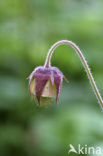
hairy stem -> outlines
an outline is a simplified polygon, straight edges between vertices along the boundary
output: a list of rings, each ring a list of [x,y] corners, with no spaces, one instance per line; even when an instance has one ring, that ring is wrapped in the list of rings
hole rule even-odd
[[[53,53],[53,52],[57,46],[58,47],[60,45],[67,44],[65,45],[69,45],[74,48],[76,53],[78,54],[85,69],[87,74],[90,81],[90,83],[92,87],[97,98],[103,112],[103,101],[98,89],[95,82],[89,67],[86,60],[85,59],[85,58],[82,53],[81,51],[76,44],[71,41],[66,40],[62,40],[57,42],[50,48],[50,49],[47,56],[45,63],[45,65],[44,66],[48,68],[49,66],[50,68],[51,57]]]

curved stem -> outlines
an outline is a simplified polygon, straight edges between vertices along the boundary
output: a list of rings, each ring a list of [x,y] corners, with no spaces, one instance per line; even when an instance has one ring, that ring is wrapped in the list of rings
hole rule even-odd
[[[50,49],[47,56],[45,63],[45,65],[44,66],[48,68],[49,66],[50,68],[50,62],[52,54],[56,47],[60,46],[58,45],[63,45],[64,44],[69,45],[74,48],[76,52],[79,56],[83,65],[85,69],[87,74],[90,81],[90,83],[92,87],[97,98],[103,112],[103,101],[98,89],[95,82],[89,67],[86,60],[85,59],[85,58],[82,53],[81,51],[76,44],[71,41],[66,40],[62,40],[57,42],[50,48]]]

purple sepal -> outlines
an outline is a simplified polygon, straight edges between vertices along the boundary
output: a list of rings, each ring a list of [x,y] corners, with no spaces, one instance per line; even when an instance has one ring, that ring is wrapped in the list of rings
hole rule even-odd
[[[37,73],[35,77],[37,78],[35,79],[36,81],[35,91],[37,100],[38,100],[39,106],[40,104],[40,98],[42,94],[42,92],[46,84],[46,83],[49,79],[50,78],[49,75],[43,74],[39,73],[41,74]]]

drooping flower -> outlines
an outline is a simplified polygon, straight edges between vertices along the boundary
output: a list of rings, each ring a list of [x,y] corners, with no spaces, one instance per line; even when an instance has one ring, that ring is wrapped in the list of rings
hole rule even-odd
[[[41,97],[45,97],[49,98],[56,97],[56,103],[58,103],[59,99],[59,95],[62,87],[62,83],[63,77],[67,83],[68,81],[59,69],[55,67],[50,67],[40,66],[36,68],[35,68],[33,72],[30,74],[29,79],[29,91],[31,96],[34,95],[36,96],[38,103],[40,106],[40,101]]]
[[[101,107],[103,113],[103,100],[99,91],[97,87],[91,72],[86,60],[84,56],[81,51],[76,44],[71,41],[67,40],[62,40],[53,44],[51,48],[49,49],[44,66],[38,67],[30,74],[29,79],[29,89],[31,96],[35,94],[38,101],[38,102],[40,106],[40,98],[47,98],[56,97],[56,101],[58,102],[59,96],[61,90],[62,82],[63,78],[68,82],[66,78],[64,76],[59,70],[59,69],[55,67],[51,67],[51,57],[55,49],[59,46],[65,44],[71,46],[75,51],[78,55],[84,67],[88,77],[93,90]]]

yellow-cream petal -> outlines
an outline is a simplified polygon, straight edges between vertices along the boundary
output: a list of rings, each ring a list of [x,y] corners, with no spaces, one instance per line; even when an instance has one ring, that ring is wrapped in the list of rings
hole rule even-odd
[[[50,79],[49,79],[46,84],[43,90],[42,95],[44,97],[56,97],[56,88],[54,83],[52,86],[52,83]]]

